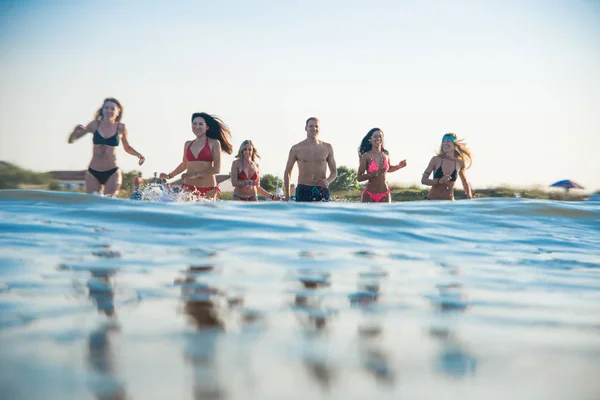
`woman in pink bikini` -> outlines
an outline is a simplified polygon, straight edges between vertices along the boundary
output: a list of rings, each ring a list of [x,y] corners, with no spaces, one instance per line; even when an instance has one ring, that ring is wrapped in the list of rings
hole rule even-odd
[[[260,170],[255,158],[261,158],[251,140],[244,140],[241,145],[235,160],[232,162],[231,173],[231,180],[234,187],[233,200],[242,201],[258,201],[257,193],[273,200],[281,200],[281,198],[270,193],[260,186]]]
[[[216,175],[220,172],[221,164],[221,151],[232,154],[231,135],[228,127],[218,118],[203,112],[193,114],[191,119],[192,123],[192,130],[196,137],[193,141],[185,141],[183,152],[183,161],[175,170],[168,174],[161,173],[161,178],[171,179],[187,169],[187,172],[182,174],[183,181],[182,190],[191,194],[197,198],[215,200],[220,190],[217,185]]]
[[[396,165],[391,165],[389,153],[384,147],[384,133],[378,128],[372,128],[363,139],[358,150],[360,161],[357,178],[358,182],[369,181],[361,196],[361,202],[391,202],[390,190],[386,181],[386,174],[389,172],[394,172],[406,166],[406,160],[403,160]]]

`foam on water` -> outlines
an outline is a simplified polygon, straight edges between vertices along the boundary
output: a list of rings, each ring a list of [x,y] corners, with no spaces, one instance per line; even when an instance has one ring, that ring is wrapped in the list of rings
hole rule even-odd
[[[343,202],[322,204],[163,201],[160,193],[144,195],[144,202],[78,194],[37,191],[0,191],[0,388],[7,398],[77,399],[94,398],[170,398],[287,399],[326,398],[595,399],[600,391],[600,232],[600,204],[592,202],[575,203],[511,199],[486,199],[456,202],[416,202],[373,205]]]

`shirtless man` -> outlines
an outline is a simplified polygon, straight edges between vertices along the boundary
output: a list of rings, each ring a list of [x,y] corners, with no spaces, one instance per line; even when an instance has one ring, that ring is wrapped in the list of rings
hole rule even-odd
[[[307,134],[307,138],[303,141],[293,146],[290,151],[284,175],[284,179],[285,201],[289,201],[290,187],[290,177],[295,163],[297,162],[299,171],[298,182],[296,189],[296,202],[325,201],[330,201],[329,185],[337,178],[337,169],[332,146],[328,143],[323,142],[318,139],[319,129],[319,120],[315,117],[311,117],[306,122],[305,130]],[[329,176],[326,177],[327,173],[327,167],[329,167]]]

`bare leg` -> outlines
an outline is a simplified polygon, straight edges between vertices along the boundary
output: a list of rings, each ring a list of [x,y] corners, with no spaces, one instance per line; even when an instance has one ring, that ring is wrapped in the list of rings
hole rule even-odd
[[[122,182],[122,174],[119,168],[115,173],[110,176],[105,184],[104,191],[104,196],[117,196],[120,190]]]
[[[86,193],[91,194],[97,192],[101,192],[102,186],[96,178],[88,171],[86,171],[85,178]]]

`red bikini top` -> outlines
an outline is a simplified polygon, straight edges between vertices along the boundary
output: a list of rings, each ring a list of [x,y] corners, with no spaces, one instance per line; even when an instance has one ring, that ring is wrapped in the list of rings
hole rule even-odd
[[[242,166],[241,170],[238,174],[238,179],[241,180],[251,180],[253,181],[258,179],[258,175],[256,169],[255,171],[251,178],[248,178],[247,175],[244,170],[244,161],[242,158]]]
[[[212,162],[213,160],[212,155],[208,141],[208,136],[206,139],[205,145],[195,158],[191,150],[192,141],[188,147],[185,153],[186,159],[188,161],[203,161]]]

